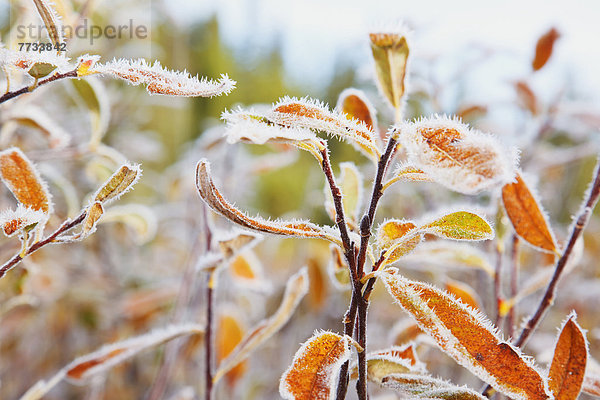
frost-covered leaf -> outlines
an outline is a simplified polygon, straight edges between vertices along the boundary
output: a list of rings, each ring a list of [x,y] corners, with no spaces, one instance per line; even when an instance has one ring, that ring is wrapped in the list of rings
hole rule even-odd
[[[48,215],[52,213],[53,204],[46,183],[41,178],[37,170],[33,164],[20,149],[14,147],[0,152],[0,174],[3,181],[18,201],[25,206],[35,211],[41,211]]]
[[[44,212],[31,209],[26,207],[21,204],[18,204],[15,210],[8,209],[0,212],[0,226],[4,234],[8,237],[12,236],[24,229],[28,229],[47,219],[47,216]]]
[[[413,373],[420,373],[425,372],[425,365],[419,361],[412,343],[404,346],[393,346],[387,349],[371,352],[366,356],[367,364],[367,375],[368,379],[374,382],[381,383],[384,378],[392,374]],[[358,375],[357,367],[354,367],[351,375],[351,379],[356,379]]]
[[[420,169],[412,165],[408,164],[399,164],[394,172],[392,177],[384,184],[382,190],[386,190],[390,186],[395,183],[399,181],[429,182],[433,182],[433,180],[430,176]]]
[[[457,386],[447,381],[426,375],[420,374],[396,373],[383,378],[382,383],[383,386],[400,392],[412,399],[432,399],[455,400],[485,400],[486,398],[477,392],[464,386]]]
[[[517,234],[524,240],[531,245],[539,249],[549,252],[556,252],[557,248],[556,241],[540,202],[530,189],[520,174],[517,174],[516,181],[505,185],[502,189],[502,198],[506,212]]]
[[[280,394],[284,399],[289,400],[334,399],[340,369],[343,364],[350,359],[352,339],[347,336],[343,336],[330,332],[319,332],[312,336],[296,353],[290,367],[286,370],[281,378],[279,389]]]
[[[201,198],[216,212],[241,226],[261,232],[287,236],[295,236],[309,238],[321,238],[332,242],[341,245],[341,241],[333,229],[329,227],[322,227],[314,224],[308,221],[269,221],[259,217],[250,217],[233,206],[223,197],[214,184],[210,175],[210,168],[209,164],[206,160],[202,160],[197,164],[196,175],[196,187]]]
[[[245,331],[243,325],[235,315],[224,313],[220,315],[216,330],[216,341],[215,345],[217,362],[221,362],[225,358],[230,355],[243,339]],[[246,371],[247,367],[246,363],[242,361],[229,370],[226,375],[227,384],[230,386],[234,385]]]
[[[47,64],[55,67],[57,72],[63,72],[71,68],[72,68],[68,58],[62,52],[58,54],[54,52],[43,52],[21,51],[17,51],[0,48],[0,65],[8,65],[13,66],[23,71],[30,71],[33,66],[43,64]]]
[[[141,176],[141,169],[139,165],[124,164],[97,190],[93,197],[94,201],[102,202],[104,204],[108,203],[117,199],[130,190],[137,182]]]
[[[251,250],[246,250],[239,254],[230,262],[228,270],[230,275],[235,282],[236,283],[248,288],[260,291],[266,291],[270,287],[269,282],[265,277],[263,273],[263,268],[261,262]]]
[[[556,400],[573,400],[577,399],[582,387],[586,370],[586,366],[588,355],[588,350],[587,341],[583,331],[576,321],[576,316],[573,312],[563,325],[555,347],[553,358],[549,371],[549,387],[553,394]]]
[[[222,114],[222,119],[227,122],[227,127],[225,133],[228,143],[247,142],[258,144],[263,144],[268,142],[289,144],[306,151],[310,152],[319,162],[323,162],[321,151],[326,150],[326,142],[317,137],[315,133],[308,129],[299,127],[288,127],[279,125],[269,120],[266,116],[256,112],[246,111],[240,109],[233,111],[227,111]]]
[[[370,33],[371,49],[374,60],[378,86],[383,94],[395,110],[401,110],[406,83],[405,83],[409,50],[407,39],[406,29],[401,26],[396,29]]]
[[[240,230],[235,230],[226,236],[222,237],[217,240],[217,245],[225,258],[230,258],[238,254],[255,246],[262,239],[261,235],[251,232]]]
[[[46,31],[50,39],[54,46],[58,47],[64,42],[64,38],[62,37],[63,31],[62,24],[59,16],[56,12],[52,5],[52,3],[46,0],[33,0],[39,14],[46,27]]]
[[[101,57],[98,55],[94,55],[86,54],[79,57],[77,61],[77,67],[76,71],[78,77],[82,77],[91,75],[99,73],[94,67]]]
[[[82,384],[94,376],[105,373],[112,367],[145,350],[176,338],[186,335],[203,333],[203,328],[195,324],[186,324],[182,325],[174,325],[152,331],[148,333],[101,347],[99,350],[77,358],[63,368],[47,381],[42,380],[33,385],[19,400],[36,400],[41,398],[65,378],[73,384]]]
[[[98,63],[93,70],[100,73],[122,79],[134,85],[145,84],[147,91],[151,94],[156,94],[174,96],[197,97],[211,97],[230,93],[235,87],[236,82],[230,79],[224,73],[217,82],[206,78],[199,79],[197,76],[192,76],[186,71],[174,71],[163,68],[157,60],[152,65],[142,59],[134,60],[119,59],[102,64]]]
[[[36,79],[40,79],[49,75],[56,69],[56,66],[50,63],[43,62],[39,62],[32,65],[27,72],[30,76]]]
[[[443,217],[434,219],[433,221],[420,226],[419,230],[424,233],[433,234],[447,239],[475,241],[482,240],[489,240],[494,238],[494,231],[490,225],[485,219],[474,213],[465,211],[458,211],[443,216]]]
[[[364,123],[369,128],[374,132],[378,132],[376,121],[376,111],[374,107],[363,92],[360,90],[350,88],[343,90],[338,99],[336,109],[346,114],[349,118],[353,118]]]
[[[387,269],[378,273],[390,294],[406,312],[412,316],[423,331],[430,335],[442,350],[460,364],[499,391],[512,398],[525,400],[544,399],[551,397],[548,391],[547,382],[533,364],[531,360],[497,335],[496,330],[485,317],[448,294],[427,284],[409,280],[399,275],[395,269]]]
[[[270,317],[260,322],[250,330],[228,357],[222,360],[213,378],[213,382],[217,382],[229,371],[241,362],[245,360],[248,356],[284,326],[288,321],[302,299],[308,291],[309,284],[307,271],[304,267],[303,269],[291,277],[288,281],[282,301],[277,311]]]
[[[426,173],[432,180],[455,191],[466,194],[473,194],[500,186],[513,180],[515,171],[516,159],[515,155],[505,149],[493,136],[474,130],[457,119],[436,116],[430,119],[421,119],[413,122],[401,124],[397,132],[398,141],[405,147],[410,164]]]
[[[552,54],[553,49],[556,41],[560,36],[559,32],[555,28],[551,28],[551,29],[539,38],[536,45],[535,54],[534,58],[532,62],[532,67],[534,71],[541,69],[547,62]]]
[[[396,261],[400,258],[416,248],[424,236],[419,231],[414,223],[410,221],[391,219],[383,222],[378,228],[376,235],[376,242],[381,251],[385,251],[385,260],[384,264],[390,264]]]
[[[273,108],[273,112],[269,114],[268,119],[274,122],[285,126],[303,128],[324,132],[339,138],[350,143],[369,157],[376,163],[379,159],[381,153],[375,136],[375,132],[363,123],[356,120],[349,120],[345,114],[329,110],[329,108],[320,102],[312,99],[299,99],[286,97],[280,100]]]

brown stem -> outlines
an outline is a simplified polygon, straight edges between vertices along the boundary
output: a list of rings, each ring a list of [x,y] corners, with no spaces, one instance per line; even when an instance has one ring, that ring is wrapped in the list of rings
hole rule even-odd
[[[517,340],[513,344],[517,347],[523,347],[531,335],[538,326],[545,313],[552,304],[556,294],[556,289],[558,281],[572,253],[575,244],[581,235],[587,224],[600,195],[600,161],[596,166],[592,184],[583,203],[580,211],[572,226],[567,245],[556,264],[553,275],[539,304],[534,314],[530,317]],[[490,384],[483,389],[483,394],[489,397],[492,390]]]
[[[0,104],[11,99],[26,93],[28,93],[41,86],[54,81],[65,78],[77,78],[77,69],[74,70],[63,73],[57,73],[45,79],[38,81],[34,87],[27,86],[15,91],[5,93],[4,95],[0,96]]]
[[[206,308],[207,312],[205,332],[205,378],[206,382],[205,399],[212,400],[213,382],[212,364],[213,352],[212,353],[213,346],[213,325],[214,309],[213,305],[214,299],[214,283],[216,270],[208,275],[207,296]]]
[[[59,228],[46,238],[37,242],[30,246],[25,254],[25,256],[29,255],[46,245],[55,241],[59,236],[81,223],[85,218],[87,214],[87,211],[83,211],[78,217],[73,220],[67,219]],[[17,254],[5,263],[0,269],[0,278],[1,278],[24,258],[19,254]]]
[[[518,282],[519,260],[519,237],[515,234],[513,234],[512,241],[511,255],[510,274],[510,293],[511,299],[514,299],[517,294],[518,290]],[[513,338],[515,334],[516,310],[516,304],[512,304],[507,317],[508,329],[508,335]]]
[[[600,195],[600,162],[596,167],[594,180],[575,222],[572,226],[567,245],[561,256],[557,262],[552,278],[548,285],[535,313],[529,319],[516,342],[515,345],[520,347],[524,345],[532,333],[536,329],[548,308],[552,305],[556,294],[556,289],[558,281],[571,255],[576,242],[581,235],[587,224]]]
[[[494,277],[494,291],[496,314],[496,318],[494,322],[494,325],[499,328],[501,324],[503,318],[501,312],[500,305],[503,300],[502,287],[502,279],[501,281],[503,258],[503,250],[504,246],[503,242],[498,241],[495,247],[496,247],[495,251],[496,261]]]

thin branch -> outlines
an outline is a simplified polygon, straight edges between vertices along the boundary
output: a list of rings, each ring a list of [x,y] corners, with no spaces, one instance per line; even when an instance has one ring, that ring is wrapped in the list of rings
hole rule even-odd
[[[503,261],[504,245],[503,241],[496,241],[495,251],[496,261],[494,276],[494,293],[496,313],[496,318],[493,324],[497,327],[499,327],[503,319],[501,308],[501,303],[504,299],[502,292],[502,271]]]
[[[25,256],[29,255],[50,243],[52,243],[62,234],[83,222],[87,214],[87,211],[83,211],[78,217],[73,220],[68,219],[63,222],[59,228],[46,238],[35,243],[29,247],[24,256],[17,254],[3,265],[0,269],[0,278],[4,277],[4,275],[18,264]]]
[[[523,329],[518,339],[514,344],[519,347],[522,347],[539,324],[548,308],[552,305],[556,294],[556,289],[558,281],[572,253],[575,244],[581,235],[587,224],[600,195],[600,161],[596,167],[594,180],[581,209],[572,227],[567,245],[562,255],[557,262],[552,278],[548,285],[543,297],[540,302],[536,311],[530,318]]]
[[[518,290],[518,282],[519,260],[519,237],[515,234],[513,234],[512,241],[511,255],[510,274],[510,294],[512,300],[516,297]],[[514,337],[515,333],[516,309],[516,302],[511,307],[508,314],[507,318],[508,328],[508,333],[509,337]]]
[[[36,85],[32,86],[27,86],[17,90],[5,93],[4,95],[0,96],[0,104],[5,102],[20,95],[31,92],[41,86],[55,81],[60,79],[69,78],[77,78],[77,69],[75,69],[64,73],[57,73],[45,79],[38,81]]]

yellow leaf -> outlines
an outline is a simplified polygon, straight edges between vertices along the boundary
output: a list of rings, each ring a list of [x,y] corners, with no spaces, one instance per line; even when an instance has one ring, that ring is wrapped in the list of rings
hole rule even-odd
[[[557,252],[557,247],[555,239],[540,203],[528,187],[519,173],[516,178],[516,182],[507,184],[502,189],[502,198],[506,212],[517,234],[528,243],[541,250],[549,252]]]
[[[486,400],[487,398],[471,389],[464,386],[460,387],[446,381],[426,375],[401,373],[396,373],[383,378],[382,383],[384,387],[390,388],[406,394],[411,398],[422,399],[464,400]]]
[[[458,240],[468,240],[472,241],[493,239],[494,235],[494,231],[487,221],[476,214],[465,211],[461,211],[448,214],[429,223],[420,226],[419,230],[424,233],[433,234],[444,238]]]
[[[383,32],[379,33],[370,33],[371,49],[375,63],[375,67],[378,85],[381,91],[394,109],[399,110],[402,108],[402,99],[405,92],[405,83],[407,68],[407,64],[409,53],[409,48],[406,37],[401,33],[390,33]]]
[[[106,203],[117,199],[132,188],[139,179],[141,175],[141,170],[139,165],[131,165],[125,164],[120,167],[98,190],[93,196],[94,201]]]
[[[397,346],[382,350],[372,352],[366,355],[367,363],[367,375],[368,379],[374,382],[381,383],[384,378],[392,374],[398,374],[411,372],[416,373],[421,373],[425,371],[425,367],[418,359],[412,343],[401,347]],[[358,375],[357,367],[354,367],[351,375],[351,379],[357,379]]]
[[[577,323],[575,314],[571,314],[564,324],[562,328],[555,347],[553,358],[549,371],[549,386],[556,400],[576,400],[581,390],[584,379],[588,354],[587,341],[583,332]]]
[[[384,222],[378,228],[376,236],[376,241],[379,248],[385,252],[385,258],[384,265],[391,264],[414,249],[422,240],[422,236],[414,223],[409,221],[392,219]]]
[[[226,358],[222,360],[213,378],[213,382],[217,382],[229,371],[241,362],[245,360],[250,354],[271,337],[288,321],[299,303],[308,291],[309,284],[307,271],[305,267],[299,272],[291,277],[287,283],[282,302],[277,310],[271,317],[260,322],[254,327],[249,332]]]
[[[244,334],[244,330],[241,324],[235,316],[231,315],[221,315],[216,328],[216,354],[217,362],[220,362],[225,358],[234,350],[241,341]],[[247,369],[246,363],[242,361],[228,371],[225,377],[229,386],[233,386],[241,377]]]
[[[446,293],[427,284],[409,280],[401,276],[393,269],[388,269],[378,273],[390,294],[404,310],[412,316],[422,330],[431,336],[442,350],[460,364],[499,391],[514,399],[531,400],[542,400],[550,397],[546,381],[528,358],[524,356],[515,348],[500,339],[491,323],[480,314],[472,310]]]
[[[336,389],[340,367],[351,357],[351,347],[352,339],[347,336],[343,336],[330,332],[320,332],[311,337],[296,353],[290,367],[286,370],[281,378],[279,389],[280,395],[287,400],[298,400],[329,399],[333,398]]]
[[[251,218],[233,206],[223,197],[214,184],[210,176],[210,168],[209,164],[206,160],[202,160],[197,164],[196,175],[196,187],[201,198],[216,212],[222,215],[231,221],[241,226],[261,232],[287,236],[296,236],[308,238],[321,238],[332,242],[341,245],[341,240],[333,229],[329,227],[322,227],[307,221],[268,221],[258,217]]]

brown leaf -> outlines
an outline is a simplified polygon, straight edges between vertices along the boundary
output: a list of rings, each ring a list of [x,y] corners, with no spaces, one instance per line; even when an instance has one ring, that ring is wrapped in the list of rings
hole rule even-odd
[[[486,400],[487,398],[471,389],[464,386],[460,387],[446,381],[426,375],[401,373],[402,374],[393,374],[383,378],[382,382],[383,386],[399,391],[406,394],[411,398],[416,399],[432,399],[455,400]]]
[[[549,386],[556,400],[575,400],[578,396],[581,390],[586,369],[587,355],[588,357],[587,342],[584,333],[577,323],[575,314],[571,314],[564,324],[562,328],[555,347],[553,359],[549,371]]]
[[[395,269],[388,269],[378,273],[390,294],[394,297],[401,307],[413,317],[421,329],[431,336],[442,350],[460,364],[499,391],[515,399],[542,400],[550,397],[547,391],[547,383],[528,358],[524,357],[519,351],[499,338],[493,325],[480,314],[470,309],[444,292],[427,284],[411,281],[399,275]]]
[[[247,228],[262,232],[286,236],[295,236],[309,238],[321,238],[332,242],[341,245],[341,241],[334,230],[328,227],[321,227],[308,221],[268,221],[259,217],[250,217],[239,210],[232,205],[223,197],[214,184],[210,176],[210,164],[205,160],[201,160],[198,164],[196,170],[196,187],[201,198],[216,212],[222,215],[233,222]]]
[[[20,149],[14,147],[0,152],[0,174],[3,181],[18,201],[26,207],[49,214],[52,212],[52,206],[51,197],[46,184],[41,178],[38,172],[33,164]]]
[[[541,69],[547,62],[552,54],[553,48],[556,41],[560,36],[560,34],[555,28],[551,28],[551,29],[539,38],[536,47],[535,52],[535,56],[532,62],[532,66],[534,71]]]
[[[214,376],[213,381],[215,383],[219,380],[229,371],[241,362],[245,360],[248,356],[286,324],[302,299],[308,291],[309,284],[307,270],[304,268],[289,279],[282,301],[277,311],[270,317],[260,322],[254,327],[248,333],[234,350],[220,363],[219,367]]]
[[[518,97],[526,109],[530,111],[532,115],[537,115],[539,112],[539,107],[537,97],[533,91],[530,87],[526,82],[520,80],[514,83],[514,86]]]
[[[98,202],[107,203],[117,199],[130,190],[137,182],[141,176],[141,170],[139,165],[133,165],[125,164],[118,169],[97,191],[94,196],[94,201]]]
[[[502,188],[502,197],[505,209],[510,220],[517,234],[524,240],[536,248],[549,252],[557,252],[557,247],[555,239],[540,203],[530,190],[520,174],[517,173],[516,182],[507,184]]]
[[[230,258],[245,250],[254,246],[262,239],[261,236],[251,232],[245,232],[235,232],[231,237],[225,238],[218,240],[217,244],[222,253],[225,258]]]
[[[340,367],[351,357],[351,347],[352,339],[347,336],[343,336],[330,332],[320,332],[311,337],[296,353],[290,367],[286,370],[281,378],[279,389],[280,395],[287,400],[331,399],[335,394]]]

